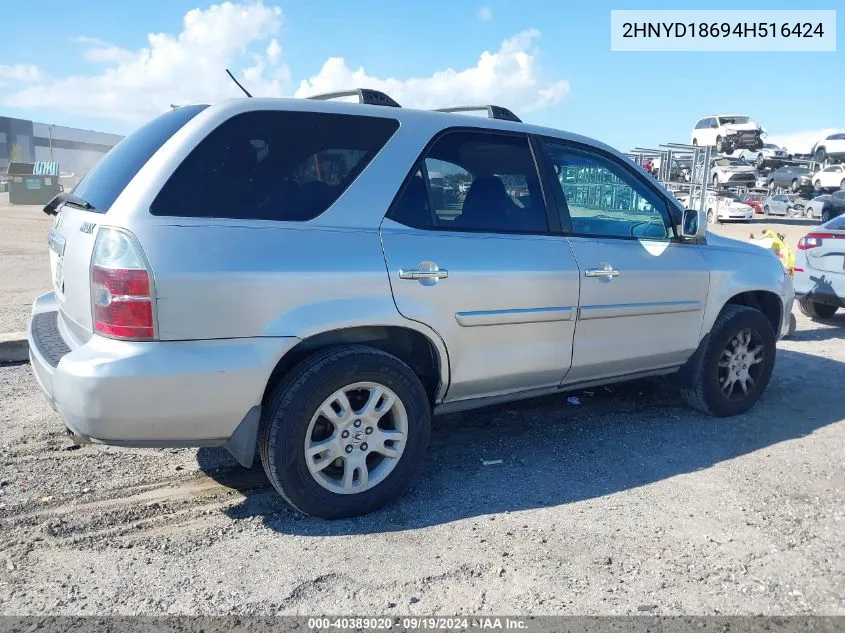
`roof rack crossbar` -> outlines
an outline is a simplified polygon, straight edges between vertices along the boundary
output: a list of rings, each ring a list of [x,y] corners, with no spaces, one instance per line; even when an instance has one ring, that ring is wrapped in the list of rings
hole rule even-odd
[[[359,104],[376,105],[394,107],[401,107],[397,102],[383,92],[371,89],[360,88],[357,89],[320,94],[308,97],[308,99],[319,100],[326,100],[357,95]]]
[[[436,111],[450,113],[474,111],[486,111],[488,118],[495,119],[504,120],[521,123],[521,119],[516,116],[512,111],[504,107],[490,104],[492,105],[460,106],[434,109]]]

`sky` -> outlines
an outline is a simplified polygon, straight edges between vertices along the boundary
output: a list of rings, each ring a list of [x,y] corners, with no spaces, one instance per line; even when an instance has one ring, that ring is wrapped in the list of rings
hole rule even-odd
[[[3,3],[3,35],[0,41],[0,115],[125,135],[174,103],[212,102],[243,95],[224,73],[227,66],[255,96],[299,96],[357,87],[382,89],[404,106],[428,108],[490,102],[510,108],[525,121],[587,135],[624,150],[690,140],[690,129],[699,118],[715,114],[748,114],[768,131],[767,141],[782,144],[794,152],[806,152],[815,141],[832,131],[845,130],[845,42],[839,41],[837,52],[610,52],[610,9],[739,8],[736,2],[605,1],[487,0],[404,2],[393,0],[271,0],[251,1],[147,0],[143,2],[31,0]],[[742,9],[836,9],[845,5],[841,0],[745,0]],[[837,32],[842,30],[844,10],[837,13]]]

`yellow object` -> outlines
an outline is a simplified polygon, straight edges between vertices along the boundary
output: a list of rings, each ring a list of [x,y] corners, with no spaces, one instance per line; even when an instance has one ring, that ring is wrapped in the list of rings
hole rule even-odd
[[[789,275],[792,275],[794,271],[795,257],[793,251],[784,240],[782,240],[778,234],[770,229],[764,229],[763,235],[772,240],[771,249],[778,257]]]

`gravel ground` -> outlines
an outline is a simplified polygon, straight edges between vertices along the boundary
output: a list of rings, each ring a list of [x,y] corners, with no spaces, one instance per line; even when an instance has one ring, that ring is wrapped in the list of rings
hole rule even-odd
[[[513,613],[518,614],[845,614],[845,403],[837,386],[845,383],[845,313],[826,323],[812,323],[799,315],[795,339],[781,342],[774,377],[762,401],[747,415],[718,421],[689,412],[672,389],[657,379],[579,393],[580,407],[555,397],[438,418],[423,473],[401,501],[370,516],[333,523],[300,517],[275,495],[260,468],[244,471],[223,450],[136,450],[97,446],[71,447],[55,414],[43,403],[27,365],[0,368],[2,478],[0,488],[0,609],[6,614],[377,614]]]
[[[50,290],[49,258],[46,237],[52,220],[37,206],[8,204],[8,193],[0,192],[0,287],[0,333],[24,332],[33,301],[37,295]]]
[[[0,368],[0,614],[445,614],[468,613],[565,614],[845,614],[845,403],[838,385],[845,384],[845,312],[830,321],[814,323],[799,315],[796,336],[781,342],[774,377],[763,399],[748,415],[718,421],[690,412],[664,380],[647,380],[577,393],[580,406],[555,397],[438,418],[424,471],[401,501],[367,517],[329,523],[296,515],[272,490],[259,466],[245,471],[222,449],[137,450],[98,446],[72,447],[55,413],[45,404],[27,365]],[[32,231],[19,239],[0,226],[0,259],[13,262],[11,279],[0,279],[2,325],[22,329],[32,297],[49,284],[43,235],[49,221],[18,210]],[[786,232],[792,245],[810,226],[796,221],[713,228],[743,238],[767,226]],[[9,207],[0,205],[0,223],[10,220]]]

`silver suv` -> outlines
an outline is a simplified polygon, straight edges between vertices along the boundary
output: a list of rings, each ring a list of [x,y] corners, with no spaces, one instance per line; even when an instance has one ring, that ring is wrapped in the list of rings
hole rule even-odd
[[[116,145],[76,187],[44,207],[56,217],[48,237],[54,289],[34,302],[28,333],[32,370],[75,441],[146,447],[223,446],[248,468],[257,449],[271,483],[293,506],[309,514],[331,519],[367,513],[397,497],[412,479],[424,457],[432,415],[650,375],[673,374],[688,404],[707,415],[728,416],[748,411],[766,389],[775,361],[776,341],[787,330],[793,298],[792,282],[770,250],[709,234],[703,213],[685,210],[659,183],[614,149],[585,137],[525,124],[505,108],[485,107],[488,117],[401,108],[382,93],[362,90],[357,104],[329,99],[238,99],[217,104],[181,106],[149,122]]]

